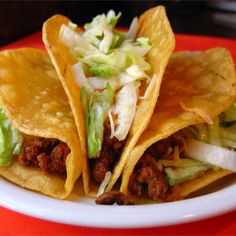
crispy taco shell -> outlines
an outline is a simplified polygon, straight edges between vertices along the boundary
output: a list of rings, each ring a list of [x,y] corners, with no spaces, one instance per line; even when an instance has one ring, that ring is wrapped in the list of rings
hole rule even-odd
[[[154,111],[153,115],[147,128],[140,138],[135,148],[131,151],[124,169],[122,177],[121,191],[130,195],[128,188],[129,179],[138,161],[142,156],[147,148],[159,141],[166,138],[180,130],[189,126],[206,122],[203,118],[197,114],[192,112],[186,111],[181,107],[180,102],[189,108],[199,108],[209,115],[212,119],[228,108],[235,101],[235,74],[233,61],[229,52],[223,48],[215,48],[201,52],[181,52],[173,54],[165,72],[160,95]],[[180,199],[222,177],[231,173],[230,171],[220,170],[210,170],[197,178],[186,182],[173,189],[170,199]]]
[[[82,164],[79,158],[81,154],[77,132],[68,99],[46,52],[35,49],[23,49],[4,51],[0,53],[0,105],[4,110],[14,126],[24,135],[47,138],[55,138],[67,144],[71,151],[66,158],[66,176],[63,177],[50,174],[46,174],[38,168],[20,166],[17,161],[13,161],[9,167],[0,167],[0,175],[16,184],[28,189],[37,191],[56,198],[66,198],[71,192],[75,182],[81,173],[81,168]]]
[[[164,7],[159,6],[146,11],[139,19],[139,25],[138,36],[148,37],[152,46],[150,52],[148,53],[147,60],[152,66],[152,73],[157,75],[158,77],[157,81],[147,98],[147,99],[139,101],[136,113],[122,154],[113,171],[111,179],[107,187],[107,191],[111,190],[111,189],[119,177],[126,162],[128,156],[138,140],[138,139],[147,126],[152,115],[159,93],[161,83],[164,71],[175,45],[175,38],[165,12]],[[60,41],[59,37],[60,29],[62,24],[67,24],[70,20],[64,16],[56,15],[45,22],[43,28],[43,40],[49,54],[63,85],[70,102],[81,142],[81,147],[83,154],[84,165],[83,174],[83,179],[85,191],[87,194],[90,190],[89,177],[88,159],[86,156],[86,149],[85,128],[84,115],[82,109],[80,94],[80,89],[73,77],[71,67],[75,62],[70,57],[69,49]],[[141,87],[142,90],[146,89]]]

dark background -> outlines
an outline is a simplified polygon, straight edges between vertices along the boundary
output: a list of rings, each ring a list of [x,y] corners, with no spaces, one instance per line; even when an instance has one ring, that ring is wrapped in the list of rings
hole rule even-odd
[[[124,1],[119,1],[0,1],[0,45],[3,45],[27,35],[36,31],[41,30],[42,24],[49,17],[56,13],[63,14],[67,16],[80,25],[90,21],[93,16],[104,12],[106,13],[109,9],[113,9],[117,12],[122,11],[122,16],[118,26],[123,27],[128,27],[133,17],[141,14],[142,12],[151,7],[162,4],[166,7],[167,13],[173,29],[175,33],[195,34],[233,38],[236,38],[236,1],[182,1],[178,0],[166,1],[152,1],[148,0],[132,1]]]

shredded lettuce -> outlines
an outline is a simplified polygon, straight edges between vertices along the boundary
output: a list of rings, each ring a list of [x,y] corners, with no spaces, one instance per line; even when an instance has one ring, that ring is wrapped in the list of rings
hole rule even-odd
[[[89,82],[86,77],[83,67],[82,63],[80,61],[78,62],[72,66],[72,71],[74,75],[75,80],[79,86],[84,87],[85,87],[87,91],[92,92],[93,90],[93,89],[89,83]]]
[[[138,17],[134,17],[132,21],[128,31],[126,35],[127,38],[132,38],[130,39],[135,38],[136,38],[136,37],[138,30]]]
[[[125,33],[123,32],[118,31],[114,29],[112,30],[113,34],[113,39],[112,43],[111,48],[112,49],[120,47],[120,46],[123,42],[125,39]]]
[[[113,42],[113,34],[111,30],[105,29],[104,30],[103,35],[103,39],[101,41],[99,46],[99,50],[103,52],[104,53],[108,53],[110,49]]]
[[[235,170],[235,165],[234,160],[236,155],[234,150],[236,150],[236,126],[234,123],[236,120],[236,102],[232,106],[213,120],[213,124],[201,124],[188,127],[184,129],[180,132],[184,135],[185,139],[185,155],[188,157],[199,160],[206,163],[210,163],[219,167],[226,169]],[[173,175],[173,170],[167,170],[170,172],[169,175]],[[169,178],[173,185],[173,178]],[[184,174],[186,170],[182,170]],[[184,177],[181,182],[186,179]],[[193,140],[190,142],[186,140]]]
[[[223,169],[230,170],[236,172],[236,152],[217,145],[214,145],[193,139],[185,139],[185,149],[184,151],[185,155],[189,157],[203,162],[206,163],[217,166]]]
[[[184,129],[180,132],[185,136],[183,137],[194,139],[205,142],[205,143],[212,144],[220,146],[227,148],[232,148],[236,149],[236,125],[232,124],[229,126],[222,125],[222,119],[220,119],[221,115],[217,117],[214,120],[212,125],[205,124],[201,124],[188,127]]]
[[[98,50],[93,44],[89,43],[89,41],[84,39],[79,33],[68,26],[63,24],[61,27],[60,32],[60,39],[70,50],[74,58],[76,58],[76,54],[77,55],[77,59],[88,55],[93,54],[98,52]]]
[[[149,72],[151,68],[151,65],[150,64],[146,62],[144,57],[142,57],[133,51],[134,52],[127,52],[128,60],[126,64],[126,67],[128,67],[133,64],[136,64],[140,69],[144,71]]]
[[[164,166],[168,181],[170,185],[177,185],[187,180],[194,178],[209,168],[214,168],[212,169],[220,168],[227,169],[235,172],[236,170],[236,101],[231,107],[214,119],[212,124],[200,124],[187,127],[179,132],[185,139],[184,152],[184,156],[192,159],[183,158],[176,160],[170,160],[162,159],[158,161]]]
[[[114,11],[112,10],[110,10],[107,14],[107,20],[108,24],[112,26],[113,27],[115,27],[118,21],[121,16],[121,12],[120,12],[116,15]]]
[[[97,72],[97,69],[100,73],[100,68],[107,64],[116,68],[119,70],[109,69],[109,73],[105,72],[105,76],[112,76],[123,71],[132,64],[137,64],[142,70],[146,71],[150,70],[150,66],[143,57],[147,54],[151,47],[148,41],[148,38],[142,37],[135,39],[134,36],[127,39],[127,35],[123,32],[118,31],[114,29],[122,13],[115,14],[114,10],[110,10],[107,15],[103,14],[96,16],[90,23],[84,24],[85,31],[81,33],[76,31],[76,25],[71,22],[67,25],[62,25],[60,35],[60,39],[66,46],[70,48],[71,55],[78,60],[82,59],[82,62],[91,67],[92,75],[103,76],[102,74]],[[137,18],[135,21],[137,25]]]
[[[2,108],[0,108],[0,166],[6,166],[11,164],[13,154],[14,155],[18,155],[20,152],[23,139],[19,131],[12,125],[10,121],[7,117]]]
[[[93,76],[95,77],[89,77],[88,79],[91,86],[96,90],[102,90],[106,88],[108,81],[109,83],[109,84],[114,91],[120,88],[122,85],[119,80],[119,77],[115,77],[111,78],[111,76],[109,79],[98,76]]]
[[[112,138],[114,136],[120,141],[124,140],[128,133],[130,129],[133,119],[135,115],[137,100],[137,90],[135,86],[135,82],[130,82],[123,86],[122,88],[116,95],[116,103],[114,107],[114,113],[117,117],[116,123],[116,127],[114,131],[114,134],[110,134]]]
[[[98,53],[89,55],[83,58],[81,61],[91,67],[97,66],[101,64],[104,65],[110,66],[115,68],[117,69],[113,72],[116,74],[118,69],[119,73],[120,72],[124,70],[127,66],[126,61],[127,63],[127,57],[126,53],[119,52],[117,51],[113,51],[113,52],[107,55],[102,53]]]
[[[209,167],[209,166],[205,164],[203,164],[199,165],[200,162],[196,163],[198,164],[189,167],[179,168],[170,168],[172,167],[165,168],[165,171],[167,175],[167,180],[170,185],[177,185],[187,180],[192,179],[199,175],[200,174],[204,171],[210,168]]]
[[[136,41],[141,45],[139,46],[142,46],[149,49],[151,48],[151,45],[149,43],[149,39],[145,37],[139,37],[139,39],[138,37]]]
[[[86,120],[87,134],[87,140],[88,154],[89,158],[94,158],[99,157],[102,145],[104,129],[104,123],[107,117],[107,115],[109,108],[110,108],[113,101],[114,96],[114,92],[108,82],[107,84],[107,89],[102,92],[104,93],[92,94],[89,99],[85,86],[81,88],[81,98]]]
[[[112,9],[106,14],[101,14],[93,18],[92,21],[84,25],[85,32],[78,32],[76,24],[70,23],[62,25],[59,37],[62,42],[69,48],[70,55],[75,61],[72,69],[75,80],[81,89],[81,97],[86,121],[87,133],[87,144],[89,157],[94,158],[99,156],[103,139],[104,123],[108,115],[108,111],[111,111],[111,107],[115,107],[115,113],[109,116],[117,116],[115,127],[114,136],[121,140],[125,139],[131,126],[136,110],[136,106],[138,94],[138,88],[142,80],[150,80],[148,75],[152,66],[146,61],[145,57],[151,48],[148,38],[142,37],[136,38],[138,26],[138,18],[135,18],[132,22],[130,29],[128,33],[117,31],[115,27],[122,13],[116,14]],[[116,105],[113,100],[116,91]]]
[[[159,162],[160,163],[165,167],[182,168],[186,168],[190,167],[199,166],[205,165],[205,164],[197,160],[195,160],[187,158],[181,158],[177,159],[160,159]]]
[[[98,65],[90,67],[89,70],[89,72],[93,75],[102,77],[107,78],[112,76],[113,75],[118,73],[119,72],[115,66],[107,64],[98,64]]]

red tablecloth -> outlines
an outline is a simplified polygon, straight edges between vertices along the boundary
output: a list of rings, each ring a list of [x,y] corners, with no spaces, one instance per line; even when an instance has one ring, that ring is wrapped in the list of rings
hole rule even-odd
[[[84,227],[73,226],[50,222],[23,215],[4,208],[0,206],[0,236],[15,235],[77,235],[133,235],[236,235],[236,211],[209,219],[196,222],[165,227],[161,227],[141,229],[100,229]],[[176,47],[176,51],[181,50],[202,50],[214,47],[226,47],[232,54],[236,63],[236,41],[227,39],[196,36],[184,35],[176,35],[177,44]],[[23,47],[34,47],[43,48],[41,40],[41,32],[34,34],[19,41],[13,43],[0,49],[5,49]]]
[[[162,227],[139,229],[102,229],[83,227],[73,226],[55,223],[50,222],[30,217],[8,210],[4,208],[0,207],[0,223],[1,221],[0,234],[2,236],[6,236],[11,235],[18,236],[25,235],[23,236],[32,235],[36,236],[39,235],[71,236],[74,235],[78,236],[83,235],[95,235],[99,236],[112,235],[141,235],[145,236],[154,235],[215,235],[219,236],[224,235],[236,235],[236,211],[217,217],[212,218],[207,220],[199,221],[192,223],[178,225],[174,226]]]

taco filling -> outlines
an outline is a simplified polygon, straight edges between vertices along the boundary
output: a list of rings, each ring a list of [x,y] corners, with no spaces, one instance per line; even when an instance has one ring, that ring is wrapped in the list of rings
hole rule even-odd
[[[84,30],[73,23],[67,17],[60,15],[53,16],[44,23],[43,30],[43,41],[61,81],[69,100],[71,106],[79,136],[82,153],[81,159],[83,163],[83,183],[85,194],[94,197],[99,193],[106,191],[111,191],[121,174],[126,163],[129,154],[148,125],[157,101],[164,72],[175,45],[175,39],[163,6],[157,6],[146,11],[138,18],[134,17],[128,32],[118,31],[115,27],[121,15],[111,10],[106,14],[96,16],[91,22],[84,25]]]
[[[148,148],[135,166],[134,171],[130,177],[129,182],[129,191],[133,194],[140,197],[148,196],[150,198],[156,201],[168,199],[168,197],[171,193],[171,188],[184,182],[195,178],[203,174],[210,169],[218,170],[219,169],[224,169],[229,171],[236,172],[236,140],[235,136],[236,124],[236,102],[231,107],[213,120],[211,124],[206,123],[190,126],[174,134],[167,138],[155,143]]]
[[[114,29],[122,13],[117,14],[111,9],[107,14],[98,15],[91,22],[84,25],[85,31],[79,32],[77,26],[70,22],[66,25],[62,23],[60,34],[60,39],[70,50],[71,56],[75,61],[72,70],[77,83],[81,86],[80,90],[84,115],[85,113],[86,126],[87,148],[88,156],[91,160],[91,170],[92,176],[96,183],[100,183],[104,180],[105,174],[112,169],[115,163],[121,154],[136,112],[137,103],[139,99],[145,99],[148,95],[154,84],[158,76],[150,76],[151,66],[146,60],[146,56],[149,51],[151,46],[147,37],[140,37],[136,38],[138,27],[138,19],[134,18],[127,33],[121,32]],[[146,85],[146,91],[138,91],[142,83]]]
[[[28,167],[37,167],[41,169],[46,173],[66,175],[66,160],[67,156],[70,152],[68,145],[62,142],[57,139],[41,138],[36,137],[31,140],[23,142],[23,148],[22,152],[18,155],[17,159],[20,165]]]
[[[231,56],[227,50],[223,48],[215,48],[204,51],[192,52],[180,52],[173,55],[165,72],[160,96],[148,127],[142,135],[136,146],[131,152],[123,172],[122,181],[120,191],[126,194],[136,196],[137,201],[143,201],[147,202],[151,199],[158,202],[182,199],[203,188],[207,189],[210,184],[217,181],[222,178],[236,171],[236,141],[235,136],[236,122],[235,79],[235,71],[233,61]]]
[[[82,164],[80,159],[81,153],[80,144],[74,120],[68,100],[62,86],[47,54],[43,51],[35,49],[25,48],[15,50],[8,50],[0,53],[0,64],[1,64],[0,77],[0,175],[6,179],[22,187],[48,195],[52,197],[64,199],[71,193],[75,182],[82,172]]]
[[[65,164],[67,156],[70,152],[70,149],[67,144],[57,139],[50,138],[46,138],[34,137],[23,134],[18,130],[14,126],[8,118],[6,114],[2,108],[0,108],[0,166],[8,166],[12,164],[13,159],[16,159],[19,164],[23,166],[30,167],[35,167],[39,168],[44,172],[50,174],[59,174],[66,175],[66,166]]]

